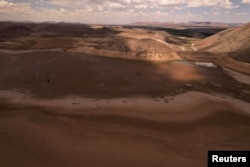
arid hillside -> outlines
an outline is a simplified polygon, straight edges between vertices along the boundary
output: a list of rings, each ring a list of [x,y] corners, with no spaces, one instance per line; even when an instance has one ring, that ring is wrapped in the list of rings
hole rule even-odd
[[[179,41],[175,37],[165,32],[157,31],[150,31],[143,29],[138,29],[134,28],[128,29],[117,26],[98,26],[92,25],[92,26],[81,24],[70,24],[62,23],[58,24],[44,23],[6,23],[4,22],[0,24],[0,47],[5,53],[11,51],[35,52],[47,50],[59,50],[65,52],[81,53],[99,56],[103,56],[119,58],[162,61],[171,60],[176,60],[181,59],[175,51],[174,44],[170,45],[165,41],[172,41],[174,40]],[[176,46],[179,50],[180,47]]]
[[[250,62],[250,55],[249,57],[250,51],[250,23],[248,23],[243,26],[236,28],[229,29],[218,33],[212,36],[200,41],[195,44],[195,47],[200,51],[206,51],[216,53],[229,55],[231,57],[237,60],[246,62]]]

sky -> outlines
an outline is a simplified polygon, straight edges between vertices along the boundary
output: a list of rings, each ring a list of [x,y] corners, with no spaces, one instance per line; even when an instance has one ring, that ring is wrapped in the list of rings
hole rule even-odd
[[[4,21],[8,20],[15,21],[30,21],[41,22],[45,21],[66,22],[78,22],[92,24],[127,24],[137,22],[151,22],[155,21],[160,22],[177,22],[200,21],[222,22],[231,23],[243,23],[250,22],[250,0],[0,0],[0,20]]]

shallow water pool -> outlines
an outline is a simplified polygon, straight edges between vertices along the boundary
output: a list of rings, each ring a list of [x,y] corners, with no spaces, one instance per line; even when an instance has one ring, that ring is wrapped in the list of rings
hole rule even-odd
[[[210,68],[217,68],[218,66],[212,62],[192,62],[185,60],[179,60],[175,61],[172,61],[171,64],[178,64],[191,65],[202,66]]]
[[[212,68],[217,68],[217,64],[216,66],[213,62],[194,62],[194,64],[198,66],[202,66]]]

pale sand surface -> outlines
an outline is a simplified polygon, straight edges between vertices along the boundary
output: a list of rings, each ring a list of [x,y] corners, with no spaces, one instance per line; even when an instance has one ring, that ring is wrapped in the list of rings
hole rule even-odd
[[[153,97],[131,97],[109,98],[84,98],[77,96],[70,96],[60,99],[51,99],[37,98],[34,96],[26,94],[22,91],[14,90],[0,90],[0,98],[3,99],[12,104],[24,107],[35,107],[55,109],[57,113],[68,113],[68,112],[76,114],[88,114],[92,113],[97,114],[107,114],[138,117],[157,121],[174,120],[180,121],[199,118],[202,115],[207,114],[211,114],[211,112],[218,110],[224,110],[241,112],[250,114],[250,103],[243,101],[221,94],[213,93],[213,95],[200,92],[188,92],[177,96]],[[138,111],[136,113],[132,110]],[[114,110],[120,110],[118,112]],[[175,117],[170,116],[177,116]]]
[[[2,90],[0,94],[1,101],[0,106],[0,153],[1,157],[0,162],[3,166],[81,166],[87,167],[102,166],[133,166],[138,167],[143,166],[207,166],[207,150],[214,149],[218,149],[243,150],[250,149],[250,104],[246,102],[227,96],[219,94],[208,94],[197,92],[188,92],[184,94],[173,97],[167,96],[160,98],[138,97],[130,97],[103,99],[104,98],[85,98],[74,96],[70,96],[63,99],[43,99],[22,93],[17,90]]]

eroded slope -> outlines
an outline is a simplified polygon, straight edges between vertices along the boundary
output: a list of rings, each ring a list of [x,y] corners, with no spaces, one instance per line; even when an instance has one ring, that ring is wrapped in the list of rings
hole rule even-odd
[[[230,29],[224,31],[207,38],[195,44],[196,48],[201,51],[208,51],[210,52],[226,54],[232,57],[237,60],[246,62],[250,62],[250,23],[238,28]]]

